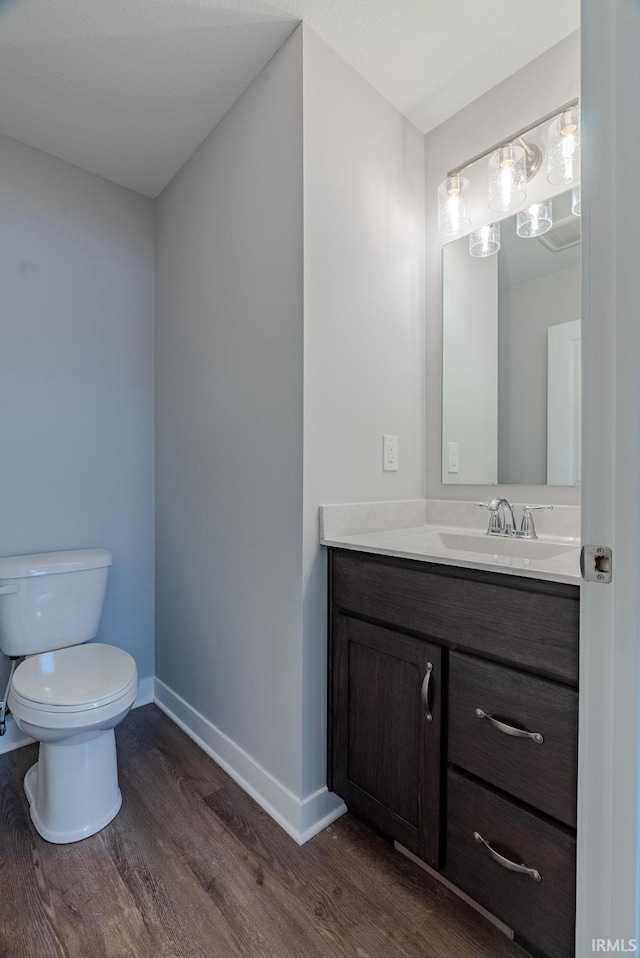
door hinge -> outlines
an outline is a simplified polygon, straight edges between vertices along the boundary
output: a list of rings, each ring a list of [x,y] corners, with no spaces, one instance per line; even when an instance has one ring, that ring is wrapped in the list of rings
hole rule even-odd
[[[581,574],[583,579],[588,582],[595,582],[606,584],[612,582],[612,548],[607,546],[583,545],[581,550],[580,559]]]

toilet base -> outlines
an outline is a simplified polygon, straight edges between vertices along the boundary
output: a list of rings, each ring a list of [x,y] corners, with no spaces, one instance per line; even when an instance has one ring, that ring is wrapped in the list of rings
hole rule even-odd
[[[30,805],[31,819],[38,833],[48,842],[62,844],[77,842],[98,832],[114,819],[121,807],[122,798],[118,783],[114,732],[112,728],[80,736],[75,740],[40,744],[38,762],[29,769],[24,780],[24,789]]]

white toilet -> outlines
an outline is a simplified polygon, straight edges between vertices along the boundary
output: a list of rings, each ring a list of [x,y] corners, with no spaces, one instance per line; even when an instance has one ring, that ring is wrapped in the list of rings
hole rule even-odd
[[[38,762],[25,774],[25,788],[34,825],[42,838],[54,843],[76,842],[98,832],[116,816],[122,801],[118,783],[114,728],[129,712],[137,694],[136,663],[128,653],[107,644],[85,644],[97,634],[112,557],[106,549],[94,549],[0,558],[0,650],[10,657],[26,657],[14,671],[7,705],[20,729],[40,743]]]

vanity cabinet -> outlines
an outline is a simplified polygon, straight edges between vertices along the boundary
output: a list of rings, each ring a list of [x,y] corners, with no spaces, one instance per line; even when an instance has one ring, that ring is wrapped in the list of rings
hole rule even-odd
[[[330,550],[329,726],[329,785],[349,807],[391,838],[420,857],[512,929],[519,943],[543,958],[572,958],[575,908],[575,844],[577,760],[579,588],[573,585],[339,549]]]

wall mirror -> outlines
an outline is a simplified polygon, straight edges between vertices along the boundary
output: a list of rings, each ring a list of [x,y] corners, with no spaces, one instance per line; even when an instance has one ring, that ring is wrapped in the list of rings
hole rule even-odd
[[[492,255],[470,251],[475,236],[466,235],[443,246],[443,368],[442,481],[446,484],[485,484],[510,483],[576,485],[580,483],[581,392],[580,271],[579,187],[549,199],[552,226],[540,235],[529,236],[517,214],[500,221],[499,250]],[[489,226],[480,238],[485,244],[493,242]]]

